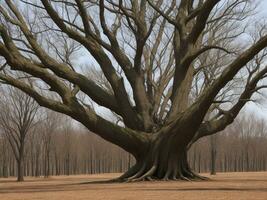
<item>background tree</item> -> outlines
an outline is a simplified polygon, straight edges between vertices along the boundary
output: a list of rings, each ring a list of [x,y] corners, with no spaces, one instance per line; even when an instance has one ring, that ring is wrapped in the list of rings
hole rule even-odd
[[[160,179],[182,179],[186,180],[202,178],[190,170],[187,160],[187,149],[200,138],[217,133],[232,123],[245,104],[252,99],[254,93],[266,87],[263,80],[266,76],[267,68],[264,64],[267,42],[265,24],[259,24],[251,37],[247,37],[249,21],[253,19],[252,13],[255,3],[247,0],[230,0],[224,1],[216,0],[194,1],[196,0],[167,1],[161,0],[152,2],[148,0],[122,1],[86,1],[76,0],[72,2],[43,0],[36,2],[20,1],[16,6],[12,1],[6,0],[0,7],[1,19],[0,31],[1,35],[0,55],[3,60],[0,77],[3,83],[17,87],[32,97],[42,106],[67,115],[80,122],[91,131],[108,141],[117,145],[133,155],[137,163],[117,180],[126,181]],[[83,52],[88,61],[100,69],[113,91],[111,91],[83,73],[78,58],[75,63],[70,55],[75,55],[75,52]],[[107,109],[123,121],[117,124],[106,117]],[[17,76],[13,71],[22,71],[30,77],[31,84],[25,82],[25,78]],[[87,102],[91,102],[99,107],[104,108],[106,112],[100,109],[95,109]]]
[[[61,115],[58,114],[50,110],[46,110],[45,113],[45,119],[43,120],[42,127],[42,133],[41,137],[43,137],[42,140],[44,152],[44,176],[47,177],[51,174],[50,171],[50,165],[52,146],[52,140],[53,134],[55,134],[56,133],[58,128],[60,128],[61,120]]]
[[[38,104],[29,96],[14,88],[8,87],[1,91],[2,94],[0,104],[1,104],[0,109],[1,107],[0,118],[0,125],[5,136],[11,147],[17,163],[17,181],[23,181],[24,172],[24,168],[25,162],[24,164],[25,152],[25,144],[27,139],[27,135],[36,122],[35,120],[38,108],[39,108]]]
[[[11,154],[7,139],[6,138],[2,132],[1,135],[0,143],[1,153],[0,160],[1,165],[0,170],[0,176],[6,178],[8,178],[9,173],[8,170],[9,170],[8,167],[8,160],[9,160],[11,156],[9,155]]]
[[[216,135],[212,135],[211,137],[210,135],[210,157],[211,155],[210,162],[210,173],[211,175],[215,175],[216,173],[216,163],[217,147],[217,143],[216,145],[217,140]]]

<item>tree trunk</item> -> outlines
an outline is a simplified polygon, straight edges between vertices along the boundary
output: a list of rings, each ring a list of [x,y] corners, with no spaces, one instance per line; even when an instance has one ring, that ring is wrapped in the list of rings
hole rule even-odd
[[[246,159],[245,157],[246,161],[246,170],[247,172],[250,171],[249,160],[249,154],[247,150],[246,152]]]
[[[216,152],[217,154],[216,149],[216,139],[215,137],[217,136],[213,135],[215,136],[211,136],[210,139],[210,157],[211,155],[210,162],[210,173],[211,175],[215,175],[216,173]]]
[[[6,164],[7,163],[4,163],[3,168],[3,176],[4,178],[8,178],[8,168]]]
[[[24,137],[22,137],[20,142],[21,146],[19,148],[19,155],[17,159],[17,181],[19,182],[24,181]]]
[[[46,152],[45,153],[44,168],[44,178],[48,178],[50,174],[50,152],[48,151]]]
[[[210,163],[211,161],[210,166],[210,174],[212,175],[216,175],[216,151],[211,151],[211,158]]]
[[[40,176],[39,169],[39,156],[36,156],[35,166],[36,164],[35,169],[35,177],[39,177]],[[39,155],[38,153],[37,155]]]
[[[189,166],[187,159],[187,143],[175,139],[171,136],[169,137],[159,137],[150,142],[144,150],[144,154],[140,156],[136,157],[136,164],[120,177],[115,180],[122,181],[132,181],[155,180],[193,180],[197,179],[202,180],[206,178],[200,176],[194,173]]]
[[[24,181],[24,168],[23,159],[19,159],[17,163],[17,181],[20,182]]]

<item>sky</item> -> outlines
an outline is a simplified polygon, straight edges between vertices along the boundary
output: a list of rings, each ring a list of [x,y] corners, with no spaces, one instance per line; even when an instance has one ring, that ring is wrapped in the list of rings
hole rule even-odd
[[[261,92],[266,96],[263,100],[256,104],[251,102],[246,105],[244,109],[245,111],[249,111],[247,112],[252,114],[250,115],[254,115],[254,114],[259,117],[262,117],[267,120],[267,90],[262,90]],[[267,0],[258,0],[259,4],[260,4],[258,8],[258,15],[263,17],[264,19],[265,17],[267,22]]]

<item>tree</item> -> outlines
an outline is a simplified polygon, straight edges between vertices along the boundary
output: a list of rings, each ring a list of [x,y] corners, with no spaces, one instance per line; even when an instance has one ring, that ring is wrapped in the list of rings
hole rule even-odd
[[[216,145],[217,147],[216,143],[216,139],[217,141],[216,135],[212,135],[212,137],[211,135],[209,139],[210,141],[210,173],[211,175],[215,175],[216,173],[216,156],[217,152]]]
[[[72,131],[73,131],[71,126],[69,122],[64,128],[63,132],[64,136],[64,141],[63,145],[64,153],[64,172],[66,175],[70,175],[70,171],[71,155],[71,147],[73,143],[72,140],[71,136]]]
[[[50,160],[52,148],[52,137],[55,133],[59,127],[61,123],[61,116],[57,113],[53,112],[50,110],[46,110],[45,113],[45,118],[42,123],[43,132],[42,134],[42,138],[44,153],[44,176],[47,177],[50,175]]]
[[[14,88],[8,88],[0,92],[4,95],[1,98],[0,126],[2,129],[11,147],[17,163],[17,181],[24,181],[24,166],[25,148],[25,144],[27,135],[36,122],[35,119],[38,108],[38,104],[29,96]]]
[[[250,161],[251,158],[250,153],[251,146],[253,142],[253,139],[256,138],[256,135],[261,132],[260,129],[261,128],[260,123],[252,119],[256,118],[256,117],[252,115],[253,116],[247,117],[246,116],[238,120],[237,119],[236,131],[235,129],[236,133],[238,130],[241,144],[243,148],[241,148],[242,162],[244,162],[244,171],[249,171],[251,170]]]
[[[247,0],[210,0],[152,1],[148,0],[92,1],[55,1],[43,0],[34,2],[20,1],[17,6],[9,0],[0,6],[1,20],[0,30],[1,36],[0,55],[3,60],[0,77],[2,83],[11,85],[23,91],[37,101],[39,105],[67,115],[78,121],[90,130],[104,139],[124,149],[135,157],[137,163],[117,180],[124,181],[132,181],[158,179],[203,179],[189,168],[187,161],[187,149],[200,138],[214,134],[231,124],[245,104],[252,99],[253,94],[266,87],[262,80],[266,77],[267,67],[263,64],[266,55],[267,37],[264,24],[260,24],[249,39],[249,20],[253,19],[254,3]],[[108,87],[82,73],[77,52],[85,54],[91,64],[100,70],[108,83]],[[96,105],[105,108],[122,121],[117,123],[104,117],[107,113],[92,108]],[[15,71],[24,72],[31,81],[29,84],[23,77],[16,75]]]

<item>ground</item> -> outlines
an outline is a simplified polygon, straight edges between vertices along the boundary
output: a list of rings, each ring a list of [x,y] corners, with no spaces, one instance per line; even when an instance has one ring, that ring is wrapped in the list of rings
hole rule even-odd
[[[208,176],[212,179],[208,181],[191,182],[181,181],[159,181],[149,182],[127,183],[97,183],[92,181],[106,180],[117,176],[120,174],[110,174],[75,176],[69,176],[51,177],[47,179],[39,178],[26,178],[25,183],[17,183],[14,178],[4,179],[0,179],[0,200],[66,200],[140,200],[174,200],[181,199],[189,200],[193,199],[202,200],[242,200],[267,200],[267,172],[252,172],[248,173],[219,173],[215,176],[204,175]]]

